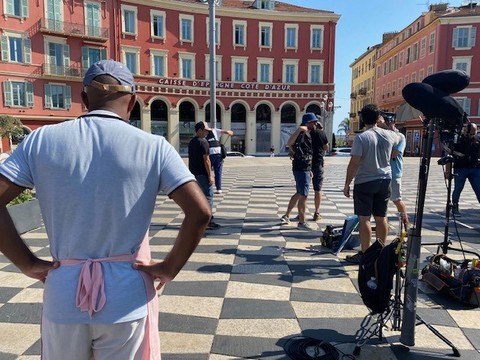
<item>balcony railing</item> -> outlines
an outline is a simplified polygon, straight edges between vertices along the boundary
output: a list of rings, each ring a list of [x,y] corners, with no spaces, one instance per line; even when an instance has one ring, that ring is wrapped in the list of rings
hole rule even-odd
[[[361,88],[358,90],[358,94],[361,95],[365,96],[367,93],[367,88],[363,87],[365,88]]]
[[[40,19],[39,24],[40,30],[43,32],[63,34],[78,37],[96,39],[100,39],[106,41],[109,37],[109,29],[102,27],[88,26],[81,24],[61,21],[49,19]]]
[[[64,66],[59,66],[52,64],[43,64],[42,73],[44,75],[64,77],[83,77],[85,72],[80,65]]]

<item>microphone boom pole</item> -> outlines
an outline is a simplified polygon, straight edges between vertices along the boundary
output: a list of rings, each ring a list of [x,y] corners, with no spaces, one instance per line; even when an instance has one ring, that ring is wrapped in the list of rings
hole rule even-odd
[[[407,258],[403,316],[400,342],[408,346],[415,346],[415,329],[417,317],[416,310],[418,290],[418,283],[420,271],[419,266],[421,247],[421,232],[426,191],[431,155],[433,141],[434,127],[434,119],[429,119],[428,134],[422,145],[422,157],[419,172],[419,191],[417,197],[417,208],[415,220],[415,226],[410,231],[407,249]]]

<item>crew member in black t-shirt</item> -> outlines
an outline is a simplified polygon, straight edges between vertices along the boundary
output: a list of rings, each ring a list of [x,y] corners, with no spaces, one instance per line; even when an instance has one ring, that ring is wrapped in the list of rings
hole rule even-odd
[[[464,125],[463,132],[458,141],[453,147],[454,163],[454,189],[452,194],[453,214],[460,217],[459,204],[460,195],[464,187],[466,180],[468,179],[476,195],[477,199],[480,204],[480,165],[479,161],[480,149],[480,143],[476,136],[477,130],[477,125],[474,123],[469,123]]]
[[[314,192],[314,210],[313,221],[317,221],[321,219],[319,212],[320,211],[321,197],[322,196],[321,189],[323,184],[324,164],[324,156],[325,152],[329,150],[329,145],[328,140],[324,131],[323,130],[323,125],[317,121],[315,129],[310,132],[312,140],[312,148],[313,152],[312,161],[312,174],[313,172],[312,180]]]
[[[196,179],[199,185],[206,197],[213,211],[213,187],[214,179],[209,154],[209,143],[205,138],[210,130],[207,124],[203,121],[195,124],[195,136],[189,143],[188,147],[189,169]],[[221,227],[213,221],[213,215],[209,224],[208,224],[207,229],[215,229]]]

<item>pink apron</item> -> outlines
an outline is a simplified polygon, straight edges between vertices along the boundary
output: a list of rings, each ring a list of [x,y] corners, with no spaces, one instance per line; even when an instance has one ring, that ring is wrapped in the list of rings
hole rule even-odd
[[[101,311],[107,300],[104,290],[104,281],[101,263],[104,262],[127,262],[125,261],[138,262],[144,264],[150,264],[151,258],[148,235],[146,234],[138,251],[132,255],[122,255],[104,258],[81,260],[61,260],[59,265],[64,266],[83,264],[81,270],[77,287],[76,300],[76,306],[82,311],[87,311],[91,319],[95,312]],[[147,307],[148,311],[145,332],[143,360],[160,360],[160,343],[158,333],[158,299],[152,276],[140,270],[140,273],[144,281],[147,299]]]

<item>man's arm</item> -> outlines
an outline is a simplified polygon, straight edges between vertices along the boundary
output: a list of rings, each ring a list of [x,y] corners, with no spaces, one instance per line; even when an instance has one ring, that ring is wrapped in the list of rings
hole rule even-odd
[[[234,136],[232,135],[234,134],[232,130],[225,130],[221,129],[220,132],[222,135],[225,134],[230,136]]]
[[[299,126],[295,131],[290,137],[287,142],[287,146],[290,148],[292,147],[300,133],[306,131],[308,131],[308,128],[305,126]]]
[[[42,260],[34,255],[19,235],[17,231],[6,207],[8,203],[25,190],[25,188],[16,185],[0,174],[0,251],[16,266],[27,276],[43,281],[49,270],[58,267],[59,263]]]
[[[203,155],[203,159],[205,168],[206,168],[207,174],[209,181],[209,185],[212,185],[214,182],[214,178],[212,172],[212,168],[210,158],[208,153]]]
[[[346,197],[350,197],[350,185],[357,172],[360,162],[361,157],[359,156],[352,155],[349,162],[347,169],[345,182],[344,189],[344,194]]]
[[[185,264],[197,246],[211,217],[211,211],[210,206],[202,191],[196,182],[192,181],[186,183],[175,190],[170,196],[180,207],[185,215],[175,242],[171,250],[162,262],[148,265],[134,264],[135,268],[149,273],[154,279],[158,279],[160,282],[156,289],[159,289],[166,283],[174,279]]]

